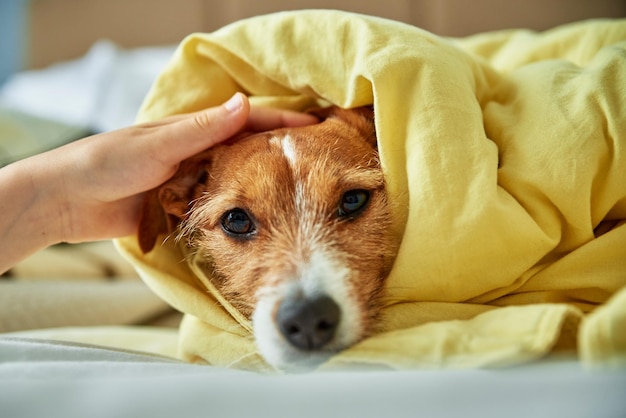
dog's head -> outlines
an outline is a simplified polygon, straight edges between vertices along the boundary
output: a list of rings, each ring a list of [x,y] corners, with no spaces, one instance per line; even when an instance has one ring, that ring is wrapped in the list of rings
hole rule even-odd
[[[346,348],[375,331],[380,314],[384,281],[390,269],[396,248],[391,232],[391,223],[383,176],[378,158],[372,110],[367,108],[348,110],[330,108],[316,112],[324,121],[315,125],[297,128],[286,128],[247,136],[228,145],[217,146],[183,163],[174,178],[147,195],[139,231],[139,243],[144,252],[150,251],[161,234],[174,232],[207,258],[216,287],[228,301],[252,321],[255,339],[260,352],[271,365],[285,369],[316,365],[333,353]]]

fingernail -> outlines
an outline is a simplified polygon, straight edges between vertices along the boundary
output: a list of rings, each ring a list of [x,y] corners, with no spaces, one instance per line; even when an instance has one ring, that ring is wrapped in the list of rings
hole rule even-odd
[[[224,106],[228,112],[235,112],[243,107],[243,102],[240,94],[236,93],[228,100],[228,101],[224,103]]]

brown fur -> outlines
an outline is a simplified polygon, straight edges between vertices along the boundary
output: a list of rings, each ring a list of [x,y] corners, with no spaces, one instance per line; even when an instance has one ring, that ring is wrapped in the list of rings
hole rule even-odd
[[[371,109],[344,110],[331,108],[317,111],[317,115],[326,118],[321,124],[299,128],[288,128],[252,135],[228,145],[217,146],[183,163],[175,177],[147,196],[139,231],[139,242],[144,253],[150,251],[162,234],[169,234],[176,230],[210,261],[206,265],[214,275],[216,288],[248,318],[252,315],[260,289],[278,286],[284,281],[292,279],[318,246],[322,246],[350,270],[347,286],[361,317],[360,339],[374,331],[380,311],[384,280],[389,271],[396,248],[391,232],[390,217],[383,176],[376,149],[376,140]],[[242,208],[250,215],[256,226],[256,232],[249,240],[226,235],[221,225],[223,213],[234,208]],[[366,208],[352,219],[338,216],[338,206],[344,192],[357,189],[370,191],[370,199]],[[296,165],[290,164],[279,142],[287,134],[290,138],[297,155]],[[301,194],[306,197],[306,204],[298,206],[298,186]]]

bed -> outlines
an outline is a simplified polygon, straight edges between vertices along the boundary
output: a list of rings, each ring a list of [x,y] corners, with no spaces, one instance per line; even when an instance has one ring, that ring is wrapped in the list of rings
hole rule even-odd
[[[0,401],[4,417],[99,417],[246,416],[265,417],[284,416],[317,417],[323,416],[396,417],[433,416],[500,417],[543,417],[566,416],[574,418],[601,417],[623,417],[625,405],[623,397],[625,381],[623,373],[591,373],[583,371],[576,363],[567,360],[534,364],[506,370],[440,371],[405,371],[333,372],[320,374],[273,376],[189,364],[139,353],[57,342],[3,338],[0,342]]]
[[[393,416],[523,416],[622,417],[626,412],[625,353],[619,349],[626,331],[619,319],[609,323],[617,349],[612,355],[592,354],[585,357],[574,347],[579,322],[592,310],[590,295],[578,292],[575,300],[559,300],[561,293],[532,286],[517,294],[504,285],[481,289],[464,287],[463,294],[435,301],[407,300],[390,314],[398,328],[391,338],[368,342],[338,357],[323,371],[300,375],[284,375],[253,367],[244,361],[251,353],[231,357],[233,344],[248,349],[250,342],[245,333],[229,336],[216,354],[206,352],[201,343],[213,315],[224,314],[205,289],[181,289],[171,271],[155,275],[152,260],[137,253],[133,236],[113,244],[109,242],[53,247],[24,261],[0,281],[0,345],[0,404],[4,416],[170,416],[174,414],[229,416],[322,416],[326,415]],[[20,74],[5,87],[0,96],[8,132],[17,132],[29,147],[7,154],[4,161],[22,157],[96,131],[112,129],[131,123],[138,108],[141,119],[147,120],[220,102],[237,86],[261,103],[295,108],[328,101],[345,106],[363,104],[369,100],[392,100],[393,94],[410,93],[381,87],[385,78],[350,77],[350,89],[334,88],[331,81],[287,77],[289,69],[250,53],[249,43],[268,41],[257,33],[258,27],[306,27],[324,22],[340,23],[344,30],[355,22],[361,28],[389,24],[378,19],[332,12],[295,12],[253,19],[211,35],[190,36],[176,52],[170,47],[128,52],[108,43],[96,45],[85,58],[44,71]],[[448,41],[422,31],[416,36],[427,45],[445,43],[444,51],[471,50],[472,60],[451,53],[438,63],[445,70],[451,62],[475,70],[489,61],[495,71],[523,79],[543,64],[540,50],[531,46],[542,34],[526,31],[507,31]],[[448,347],[436,352],[430,343],[443,331],[464,341],[469,332],[462,321],[482,318],[475,324],[490,324],[485,329],[503,333],[511,323],[529,324],[529,314],[556,319],[549,335],[533,332],[528,344],[500,344],[491,337],[474,339],[472,351],[446,340]],[[619,245],[625,226],[616,218],[593,233],[610,240],[613,292],[593,293],[599,305],[611,306],[617,313],[622,305],[626,254]],[[551,51],[569,45],[570,55],[560,59],[587,63],[595,53],[564,42],[568,32],[591,33],[591,25],[607,26],[606,39],[621,39],[624,21],[584,22],[549,32]],[[167,78],[183,80],[182,89],[190,89],[202,79],[191,77],[196,69],[185,64],[190,49],[209,57],[205,69],[222,81],[209,82],[211,94],[185,98],[167,90]],[[79,108],[92,110],[79,113],[40,103],[25,103],[31,91],[49,91],[53,104],[57,88],[68,89],[74,84]],[[172,294],[202,292],[210,307],[199,309],[172,302]],[[379,347],[406,347],[408,342],[420,348],[415,355],[380,355]],[[389,162],[408,157],[383,142]],[[87,88],[75,85],[76,73],[86,74],[85,69],[93,70],[93,77],[83,77]],[[15,151],[11,134],[0,138],[2,149]],[[400,194],[404,177],[395,172],[391,185]],[[554,300],[532,311],[539,293]],[[42,132],[57,132],[48,144],[37,141]],[[382,114],[378,121],[385,133],[393,120]],[[160,257],[178,251],[167,245],[160,249]],[[484,260],[471,253],[460,256],[476,260],[477,269]],[[204,364],[190,364],[180,359],[200,358]],[[393,31],[415,31],[392,23]],[[491,125],[489,134],[497,138],[497,125]],[[367,81],[380,88],[373,96]],[[624,183],[614,181],[616,190],[623,191]],[[398,218],[411,219],[412,213],[402,213]],[[405,319],[413,313],[418,324]],[[426,80],[437,72],[427,69]],[[516,68],[526,66],[527,70],[515,74]],[[225,54],[223,45],[234,45]],[[404,70],[395,75],[410,77]],[[187,321],[178,326],[183,313]],[[402,330],[421,329],[415,334]],[[238,328],[236,321],[225,326]],[[437,100],[427,104],[436,109]]]

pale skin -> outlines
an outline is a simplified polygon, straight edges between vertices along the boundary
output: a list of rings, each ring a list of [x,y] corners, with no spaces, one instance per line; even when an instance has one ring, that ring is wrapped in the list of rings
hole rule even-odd
[[[54,150],[19,161],[0,169],[0,275],[21,260],[37,251],[61,242],[77,243],[126,236],[136,233],[142,199],[145,192],[160,185],[173,175],[181,161],[223,141],[243,130],[261,131],[288,126],[301,126],[318,122],[314,116],[290,111],[265,108],[251,108],[247,98],[239,93],[222,105],[191,114],[174,116],[157,122],[138,125],[85,138]]]

